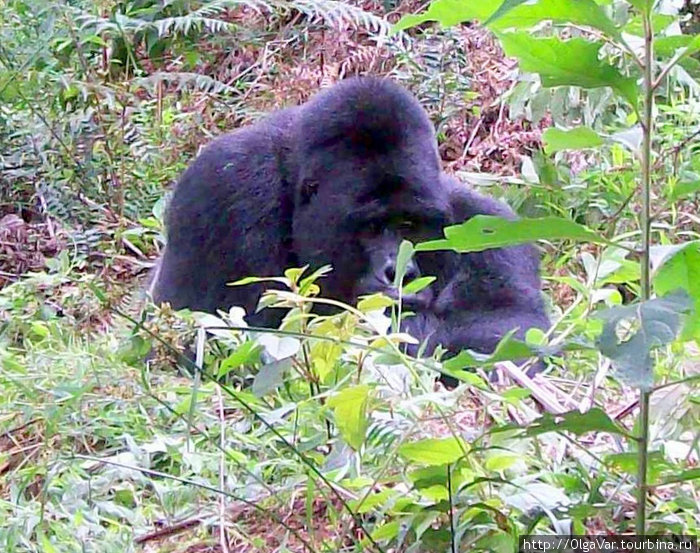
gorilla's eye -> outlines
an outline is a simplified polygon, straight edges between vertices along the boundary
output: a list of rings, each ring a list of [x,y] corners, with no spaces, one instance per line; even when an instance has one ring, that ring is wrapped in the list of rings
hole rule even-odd
[[[414,229],[417,227],[416,226],[415,222],[409,220],[405,220],[399,223],[399,230],[405,231],[409,231]]]
[[[369,221],[366,226],[366,229],[369,233],[374,234],[380,234],[384,229],[384,225],[381,221],[375,220],[373,221]]]
[[[309,203],[313,196],[317,193],[319,185],[317,181],[308,179],[302,182],[300,189],[300,200],[302,205],[305,205]]]

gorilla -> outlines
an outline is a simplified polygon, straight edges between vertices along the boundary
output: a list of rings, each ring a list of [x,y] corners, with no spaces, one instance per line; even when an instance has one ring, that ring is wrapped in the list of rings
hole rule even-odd
[[[443,228],[483,214],[514,218],[513,211],[497,200],[478,194],[442,172],[432,123],[416,99],[397,84],[376,78],[351,78],[321,92],[305,104],[275,112],[260,122],[219,137],[207,146],[183,174],[174,191],[166,214],[167,244],[153,286],[154,302],[169,302],[172,307],[211,312],[237,305],[245,307],[250,325],[275,327],[282,321],[280,310],[267,309],[253,313],[265,285],[227,286],[230,282],[249,276],[279,276],[289,267],[332,265],[333,271],[321,281],[323,295],[352,304],[362,295],[380,292],[396,297],[393,285],[398,247],[403,238],[415,243],[441,237]],[[437,277],[429,288],[401,299],[416,315],[407,319],[403,328],[425,343],[429,353],[439,344],[454,354],[466,348],[489,354],[504,335],[514,329],[520,338],[529,327],[548,328],[549,324],[540,291],[539,256],[530,244],[459,255],[450,251],[418,253],[407,269],[406,283],[422,274]]]

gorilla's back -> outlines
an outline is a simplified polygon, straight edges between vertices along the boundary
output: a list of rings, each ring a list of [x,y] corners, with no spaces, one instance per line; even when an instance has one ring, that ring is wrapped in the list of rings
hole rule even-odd
[[[244,305],[249,311],[256,307],[245,301],[251,294],[225,285],[246,275],[280,275],[288,261],[284,238],[288,236],[294,190],[286,177],[295,171],[290,138],[299,110],[295,107],[276,112],[255,124],[218,137],[204,148],[178,181],[166,212],[167,243],[154,286],[153,297],[156,302],[168,301],[175,309],[186,308],[210,312],[236,304]]]

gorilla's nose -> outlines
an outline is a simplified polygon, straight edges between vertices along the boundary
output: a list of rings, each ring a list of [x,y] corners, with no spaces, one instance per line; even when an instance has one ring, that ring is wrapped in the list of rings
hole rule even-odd
[[[393,285],[396,275],[396,264],[395,260],[391,260],[384,266],[384,277],[386,284]],[[404,283],[410,282],[420,276],[417,266],[413,262],[409,262],[406,268],[404,276]]]

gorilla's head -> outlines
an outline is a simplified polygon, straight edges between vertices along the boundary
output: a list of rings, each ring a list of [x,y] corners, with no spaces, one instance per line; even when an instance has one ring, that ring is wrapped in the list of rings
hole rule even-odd
[[[292,225],[294,250],[299,259],[314,266],[332,264],[334,271],[323,284],[325,295],[353,303],[361,295],[379,291],[394,295],[392,286],[398,248],[402,238],[417,242],[437,237],[450,220],[449,201],[439,183],[441,169],[432,124],[418,102],[402,88],[390,82],[373,79],[350,79],[318,95],[302,107],[298,124],[295,156],[298,165]],[[422,273],[432,274],[430,256],[426,257],[408,268],[406,283]],[[416,298],[405,298],[420,303],[430,302],[430,292],[425,291]]]

